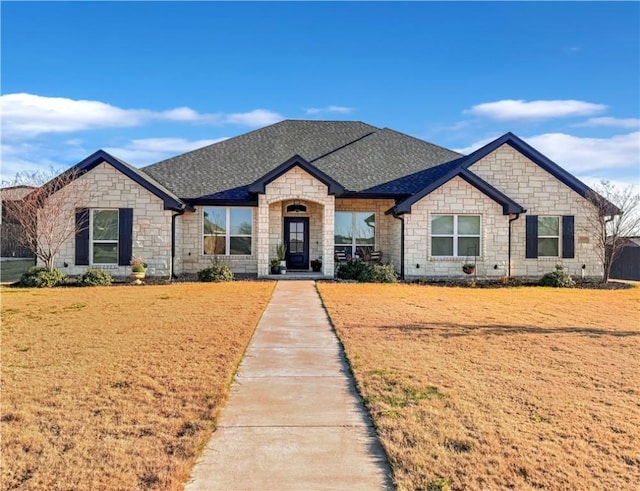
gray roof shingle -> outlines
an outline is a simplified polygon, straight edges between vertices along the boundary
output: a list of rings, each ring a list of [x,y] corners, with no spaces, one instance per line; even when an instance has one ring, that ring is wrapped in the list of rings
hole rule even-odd
[[[143,171],[177,195],[184,199],[195,199],[206,196],[220,196],[231,190],[239,191],[295,155],[299,155],[351,191],[360,192],[458,158],[460,154],[386,128],[382,129],[360,122],[287,120],[199,149],[145,167]]]

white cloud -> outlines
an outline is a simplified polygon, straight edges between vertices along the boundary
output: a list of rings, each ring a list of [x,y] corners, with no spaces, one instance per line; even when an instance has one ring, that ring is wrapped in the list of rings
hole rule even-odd
[[[233,124],[237,124],[252,127],[259,127],[269,125],[281,121],[285,118],[278,113],[263,109],[256,109],[249,112],[228,114],[223,119],[224,122]]]
[[[475,105],[463,112],[465,113],[503,121],[516,120],[536,120],[567,117],[584,116],[598,113],[607,109],[606,105],[574,100],[539,100],[535,101],[513,100],[502,100],[500,101],[492,102]]]
[[[631,169],[640,167],[640,131],[627,134],[613,136],[609,138],[594,138],[578,137],[562,133],[550,133],[521,138],[549,158],[573,174],[580,175],[590,171],[613,169]],[[467,147],[455,150],[461,153],[468,154],[495,139],[495,137],[477,141]]]
[[[633,129],[640,128],[640,119],[634,118],[626,118],[604,117],[598,117],[594,118],[590,118],[586,121],[582,123],[576,124],[573,126],[580,127],[588,127],[601,126],[616,127]]]
[[[153,163],[193,150],[207,146],[227,139],[226,137],[217,139],[188,140],[183,138],[158,138],[136,139],[121,147],[115,147],[105,148],[105,151],[137,167],[144,166]]]
[[[144,109],[123,109],[100,101],[80,100],[58,97],[47,97],[24,93],[0,95],[0,110],[2,114],[2,129],[4,138],[25,139],[48,133],[68,133],[93,129],[113,127],[132,127],[155,121],[191,122],[221,125],[232,124],[254,127],[264,126],[284,119],[280,114],[263,109],[258,109],[243,113],[221,114],[202,114],[188,107],[182,107],[161,111],[155,111]]]
[[[348,114],[354,111],[354,108],[334,105],[332,105],[322,108],[310,108],[306,109],[306,114],[310,115],[314,115],[324,113],[331,113]]]

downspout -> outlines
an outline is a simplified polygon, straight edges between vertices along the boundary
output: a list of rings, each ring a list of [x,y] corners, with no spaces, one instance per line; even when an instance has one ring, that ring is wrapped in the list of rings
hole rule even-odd
[[[511,278],[511,258],[512,230],[512,222],[519,219],[520,215],[520,213],[516,213],[514,218],[510,218],[509,220],[508,235],[508,256],[507,273],[507,277]]]
[[[184,214],[185,210],[184,209],[172,215],[171,222],[171,254],[170,263],[171,279],[176,279],[177,277],[174,270],[175,260],[175,254],[176,246],[175,248],[176,236],[176,232],[175,221],[176,217]]]
[[[405,253],[404,249],[405,239],[405,223],[404,219],[402,215],[398,215],[395,213],[393,213],[392,216],[397,219],[401,221],[401,236],[400,255],[401,265],[400,272],[400,276],[403,281],[405,277],[405,267],[404,263],[405,263],[404,257]]]

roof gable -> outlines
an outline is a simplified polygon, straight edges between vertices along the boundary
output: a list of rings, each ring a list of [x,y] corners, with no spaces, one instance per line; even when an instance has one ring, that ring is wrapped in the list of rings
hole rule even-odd
[[[295,155],[251,184],[248,189],[250,193],[255,193],[264,194],[267,185],[290,170],[294,167],[299,167],[328,187],[328,194],[337,195],[342,194],[345,190],[343,186],[325,173],[298,155]]]
[[[443,185],[450,181],[454,177],[458,176],[495,201],[503,207],[503,214],[518,213],[524,213],[527,211],[522,206],[472,172],[460,165],[460,161],[465,159],[458,159],[458,164],[425,187],[419,192],[411,196],[392,208],[386,212],[396,215],[407,213],[411,213],[411,209],[412,205]],[[449,164],[442,164],[446,166]]]
[[[190,207],[159,183],[154,180],[142,171],[133,167],[129,164],[112,156],[103,150],[98,150],[70,169],[65,172],[75,172],[78,177],[90,171],[103,162],[107,163],[159,198],[164,202],[164,208],[179,211],[190,209]]]

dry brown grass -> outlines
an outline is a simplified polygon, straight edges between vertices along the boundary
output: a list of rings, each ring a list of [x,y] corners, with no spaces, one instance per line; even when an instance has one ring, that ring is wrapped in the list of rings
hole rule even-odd
[[[187,284],[164,286],[76,288],[44,290],[2,289],[2,402],[1,413],[2,489],[40,490],[67,489],[181,489],[196,456],[212,432],[217,411],[225,399],[230,382],[275,284],[241,282],[224,284]]]
[[[319,290],[345,348],[362,393],[389,456],[400,489],[640,490],[640,289],[609,291],[522,288],[481,290],[403,285],[367,285],[319,284]]]

